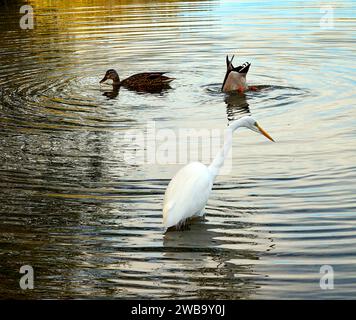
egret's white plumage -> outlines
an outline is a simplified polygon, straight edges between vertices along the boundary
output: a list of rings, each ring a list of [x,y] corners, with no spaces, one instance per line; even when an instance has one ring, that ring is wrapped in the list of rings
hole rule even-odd
[[[194,162],[185,166],[177,172],[170,182],[166,190],[165,195],[163,209],[163,223],[166,230],[172,227],[180,228],[187,219],[197,216],[202,216],[206,204],[209,198],[215,178],[223,164],[232,144],[232,134],[238,127],[245,127],[262,134],[273,141],[273,140],[257,123],[251,116],[246,116],[231,123],[229,127],[226,129],[224,146],[216,156],[209,167],[199,162]]]
[[[184,222],[188,218],[195,216],[200,216],[208,200],[212,187],[213,182],[211,178],[211,173],[207,166],[199,162],[194,162],[187,165],[177,172],[169,184],[165,194],[165,198],[163,210],[163,218],[164,224],[167,228],[173,226],[178,226]],[[195,201],[188,201],[193,199]]]

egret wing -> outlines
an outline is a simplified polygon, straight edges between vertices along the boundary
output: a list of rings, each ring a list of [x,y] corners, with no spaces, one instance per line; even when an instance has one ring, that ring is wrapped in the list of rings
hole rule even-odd
[[[200,213],[204,208],[208,200],[212,186],[212,178],[210,172],[206,166],[198,162],[196,163],[192,163],[182,168],[173,178],[170,182],[166,191],[163,212],[163,218],[166,228],[177,225],[186,219]]]

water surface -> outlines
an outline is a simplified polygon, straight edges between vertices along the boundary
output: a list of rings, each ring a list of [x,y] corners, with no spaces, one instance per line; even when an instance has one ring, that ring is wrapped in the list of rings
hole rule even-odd
[[[333,26],[322,24],[324,6],[317,1],[78,1],[34,1],[28,1],[35,9],[35,26],[33,30],[20,30],[19,25],[21,1],[2,4],[0,70],[0,296],[9,298],[194,298],[233,299],[300,298],[356,298],[356,158],[355,70],[355,18],[352,1],[328,1],[326,5],[333,10]],[[134,148],[123,137],[130,129],[144,130],[153,120],[158,128],[177,130],[182,127],[189,128],[224,129],[229,122],[251,113],[278,142],[274,144],[253,133],[243,130],[234,136],[231,174],[219,176],[206,209],[206,220],[194,223],[188,231],[162,234],[161,211],[165,188],[173,175],[182,165],[127,163],[124,154]],[[124,89],[113,93],[110,86],[99,86],[98,82],[108,68],[117,68],[122,78],[141,71],[166,71],[175,78],[172,89],[158,94],[140,94]],[[235,63],[252,62],[248,81],[262,90],[241,95],[227,95],[219,92],[225,73],[225,56],[236,53]],[[19,268],[26,263],[35,268],[35,290],[22,291],[19,287]],[[335,271],[334,290],[321,290],[319,269],[323,265],[331,265]]]

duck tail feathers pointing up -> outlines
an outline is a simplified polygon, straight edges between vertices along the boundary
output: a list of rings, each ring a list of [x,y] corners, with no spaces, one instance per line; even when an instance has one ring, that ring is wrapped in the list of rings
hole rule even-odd
[[[247,74],[251,65],[251,63],[247,62],[246,62],[240,66],[234,69],[237,69],[233,71],[236,71],[240,73],[244,73]]]

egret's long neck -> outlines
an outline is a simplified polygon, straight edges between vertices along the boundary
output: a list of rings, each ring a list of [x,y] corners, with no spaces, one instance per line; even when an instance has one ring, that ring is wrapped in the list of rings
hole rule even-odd
[[[225,132],[225,136],[224,145],[223,147],[218,153],[215,157],[211,164],[210,163],[209,169],[214,179],[215,179],[224,163],[224,161],[228,154],[231,148],[232,144],[232,137],[233,131],[237,128],[234,128],[228,127]]]

